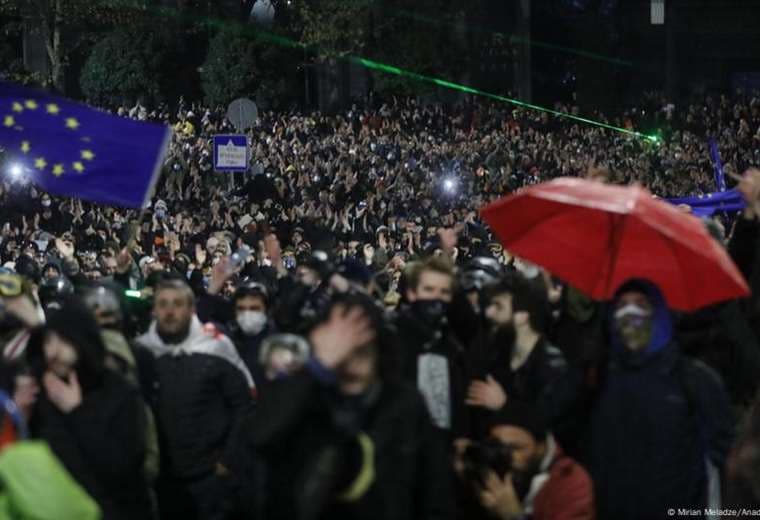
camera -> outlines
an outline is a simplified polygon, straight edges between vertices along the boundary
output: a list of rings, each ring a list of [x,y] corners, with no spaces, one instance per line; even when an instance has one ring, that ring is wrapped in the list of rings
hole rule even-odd
[[[463,467],[464,467],[463,476],[467,482],[483,484],[489,471],[493,471],[499,478],[503,478],[506,474],[511,472],[513,463],[513,456],[511,448],[494,439],[486,439],[485,441],[470,444],[465,450],[462,457]]]

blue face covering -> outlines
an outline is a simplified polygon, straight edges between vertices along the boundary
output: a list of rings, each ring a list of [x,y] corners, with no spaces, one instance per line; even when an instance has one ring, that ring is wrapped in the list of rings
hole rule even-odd
[[[671,315],[661,291],[649,281],[637,279],[633,279],[626,282],[617,290],[613,301],[616,302],[623,293],[630,292],[639,292],[646,296],[653,308],[653,313],[651,317],[651,332],[649,344],[641,351],[637,353],[637,357],[646,358],[662,350],[671,342],[673,335],[673,328]],[[627,350],[614,318],[615,306],[613,305],[609,315],[609,328],[612,345],[615,352],[621,353]]]

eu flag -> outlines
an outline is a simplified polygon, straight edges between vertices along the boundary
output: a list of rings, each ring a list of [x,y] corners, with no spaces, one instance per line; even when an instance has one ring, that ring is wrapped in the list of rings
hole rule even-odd
[[[22,164],[25,174],[36,184],[49,193],[79,198],[108,205],[138,208],[146,206],[159,175],[165,152],[171,137],[171,130],[165,126],[126,119],[68,100],[16,85],[0,81],[0,145],[13,160]]]

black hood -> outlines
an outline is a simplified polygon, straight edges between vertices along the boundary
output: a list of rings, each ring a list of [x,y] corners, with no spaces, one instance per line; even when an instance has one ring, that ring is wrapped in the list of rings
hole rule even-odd
[[[43,349],[44,339],[49,333],[54,332],[67,341],[76,349],[79,360],[75,368],[80,383],[85,393],[97,387],[101,384],[105,367],[104,363],[105,351],[100,329],[93,315],[80,299],[69,295],[60,300],[61,308],[49,309],[47,313],[45,325],[35,330],[30,339],[27,351],[28,361],[39,377],[46,367]]]

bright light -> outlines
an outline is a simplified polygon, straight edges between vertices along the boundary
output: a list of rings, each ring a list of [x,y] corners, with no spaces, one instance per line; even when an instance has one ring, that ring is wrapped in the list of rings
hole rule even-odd
[[[448,192],[452,192],[456,189],[456,184],[454,180],[450,179],[446,179],[445,181],[444,179],[444,189]]]
[[[17,163],[11,163],[9,167],[9,171],[10,175],[14,178],[20,178],[23,173],[23,168],[21,164]]]

